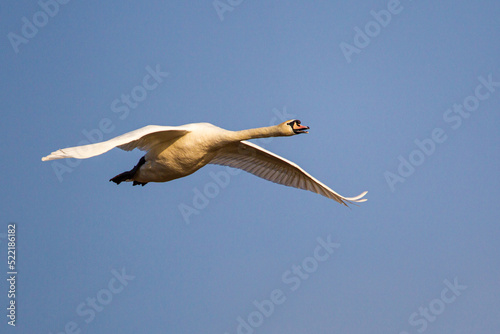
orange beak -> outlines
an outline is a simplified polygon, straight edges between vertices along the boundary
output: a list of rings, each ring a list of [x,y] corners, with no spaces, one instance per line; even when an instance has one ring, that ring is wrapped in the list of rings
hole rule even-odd
[[[300,124],[296,123],[297,124],[294,124],[293,128],[295,133],[308,133],[308,131],[304,131],[310,129],[308,126],[304,126]]]

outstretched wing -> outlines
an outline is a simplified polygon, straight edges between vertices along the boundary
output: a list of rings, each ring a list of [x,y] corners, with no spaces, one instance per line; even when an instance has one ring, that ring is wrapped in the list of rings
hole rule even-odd
[[[106,141],[87,145],[80,146],[61,149],[53,152],[49,155],[42,158],[42,161],[69,158],[85,159],[102,154],[116,147],[129,151],[135,148],[146,151],[159,143],[184,135],[189,131],[185,126],[165,126],[149,125],[144,127],[124,134]]]
[[[210,163],[238,168],[262,178],[283,185],[306,190],[325,196],[347,206],[346,202],[349,203],[357,203],[367,201],[361,197],[364,197],[367,191],[355,197],[348,198],[340,195],[312,176],[296,164],[265,149],[248,141],[241,141],[241,142],[230,145],[220,150]]]

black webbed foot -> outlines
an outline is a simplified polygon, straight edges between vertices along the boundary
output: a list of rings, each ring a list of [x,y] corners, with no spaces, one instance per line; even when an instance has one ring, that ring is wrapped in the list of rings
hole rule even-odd
[[[144,182],[133,181],[133,186],[139,185],[143,186],[147,184],[147,182],[142,183]]]
[[[109,181],[115,182],[117,185],[124,181],[131,180],[135,175],[138,170],[146,161],[144,155],[139,161],[137,165],[132,169],[129,171],[124,172],[110,179]],[[148,182],[144,183],[143,183],[135,181],[133,183],[134,186],[139,184],[143,186]]]
[[[135,170],[134,172],[130,171],[126,171],[128,172],[124,172],[116,176],[109,180],[111,183],[111,181],[116,183],[117,185],[120,184],[120,183],[130,179],[135,175]]]

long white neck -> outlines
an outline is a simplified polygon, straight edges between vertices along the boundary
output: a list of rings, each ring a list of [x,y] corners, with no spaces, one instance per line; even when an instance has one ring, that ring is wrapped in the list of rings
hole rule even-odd
[[[281,127],[278,125],[273,126],[264,127],[231,132],[231,139],[238,141],[253,139],[270,137],[287,136],[283,132]]]

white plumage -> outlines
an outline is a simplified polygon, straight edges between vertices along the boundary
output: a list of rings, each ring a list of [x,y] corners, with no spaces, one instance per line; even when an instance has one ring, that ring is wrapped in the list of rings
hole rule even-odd
[[[182,127],[149,125],[139,129],[132,131],[111,139],[107,141],[86,145],[61,149],[51,153],[51,154],[42,158],[42,161],[70,158],[85,159],[102,154],[116,147],[120,148],[127,151],[132,151],[135,147],[146,152],[155,145],[172,138],[186,134],[189,130]]]
[[[310,191],[319,194],[343,204],[364,202],[366,191],[355,197],[345,197],[340,195],[321,182],[317,180],[296,164],[248,141],[248,139],[283,136],[289,136],[307,132],[308,127],[301,125],[300,120],[290,120],[274,126],[238,131],[231,131],[220,128],[208,123],[196,123],[179,126],[162,126],[150,125],[103,142],[58,150],[43,158],[44,161],[66,158],[85,159],[105,153],[115,147],[128,151],[136,148],[148,152],[132,170],[120,174],[109,180],[118,184],[124,181],[133,181],[134,185],[144,185],[149,182],[164,182],[189,175],[207,164],[215,164],[228,166],[246,171],[264,179],[280,184]]]

